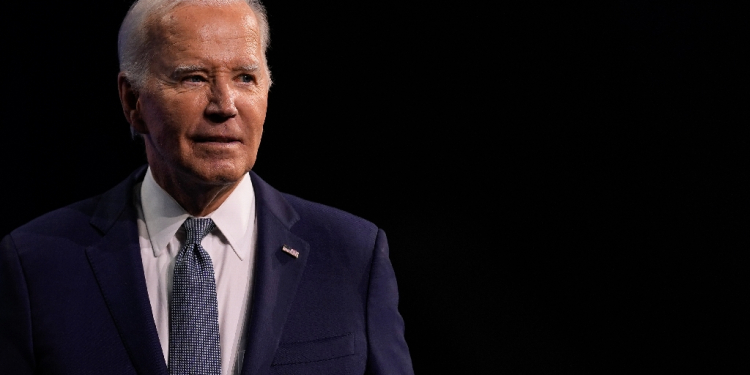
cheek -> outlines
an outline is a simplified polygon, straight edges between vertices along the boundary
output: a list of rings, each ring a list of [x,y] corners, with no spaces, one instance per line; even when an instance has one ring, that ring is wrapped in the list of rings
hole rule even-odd
[[[244,112],[244,116],[250,121],[252,127],[261,130],[265,119],[267,108],[267,99],[264,97],[253,97],[247,99],[240,108],[238,105],[240,111]]]
[[[199,122],[203,114],[201,105],[202,103],[201,99],[197,97],[185,97],[176,98],[160,98],[161,100],[155,101],[149,112],[146,120],[152,135],[158,138],[157,142],[161,144],[166,143],[178,143],[191,125]]]
[[[179,127],[183,124],[193,124],[201,120],[203,114],[203,110],[205,106],[204,100],[198,95],[185,95],[166,101],[163,105],[165,117],[164,120],[169,122],[172,126]]]

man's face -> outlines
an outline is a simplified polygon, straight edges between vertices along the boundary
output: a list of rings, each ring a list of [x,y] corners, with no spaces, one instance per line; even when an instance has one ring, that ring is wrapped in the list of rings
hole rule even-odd
[[[254,164],[261,138],[266,113],[269,78],[264,59],[258,22],[248,4],[240,3],[215,7],[195,5],[179,5],[149,28],[151,38],[156,42],[148,76],[137,100],[134,127],[144,135],[148,160],[157,181],[219,185],[230,184],[239,180]]]

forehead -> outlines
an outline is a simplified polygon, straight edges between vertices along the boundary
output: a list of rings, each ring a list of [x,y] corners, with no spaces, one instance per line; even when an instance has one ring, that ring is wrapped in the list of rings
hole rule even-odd
[[[259,24],[251,8],[243,1],[220,5],[206,5],[191,3],[177,5],[162,16],[153,19],[149,26],[150,41],[154,42],[154,46],[162,50],[176,48],[180,50],[203,49],[207,47],[222,48],[237,48],[241,44],[253,52],[260,47],[260,37]]]

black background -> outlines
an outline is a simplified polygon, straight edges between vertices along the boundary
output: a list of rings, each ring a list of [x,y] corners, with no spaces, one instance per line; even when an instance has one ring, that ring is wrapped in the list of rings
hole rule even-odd
[[[747,82],[741,73],[741,12],[706,2],[625,0],[591,5],[525,1],[523,5],[483,2],[414,1],[354,2],[267,2],[272,37],[268,57],[274,77],[264,135],[255,172],[280,190],[343,209],[373,221],[386,230],[397,275],[407,338],[417,373],[589,373],[635,370],[654,372],[729,370],[739,365],[746,334],[748,202]],[[117,97],[116,34],[130,1],[88,1],[8,6],[3,56],[5,84],[3,138],[3,234],[47,211],[107,190],[145,161],[142,150],[133,143]]]

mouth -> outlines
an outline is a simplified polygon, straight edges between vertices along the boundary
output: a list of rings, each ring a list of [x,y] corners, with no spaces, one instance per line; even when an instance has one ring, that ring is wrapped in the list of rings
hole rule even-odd
[[[241,143],[241,140],[238,138],[226,136],[196,136],[192,138],[193,142],[200,144],[226,144]]]
[[[229,155],[225,153],[235,153],[243,147],[243,143],[240,138],[229,136],[208,135],[210,136],[197,136],[191,137],[192,143],[196,151],[207,153],[214,156]]]

